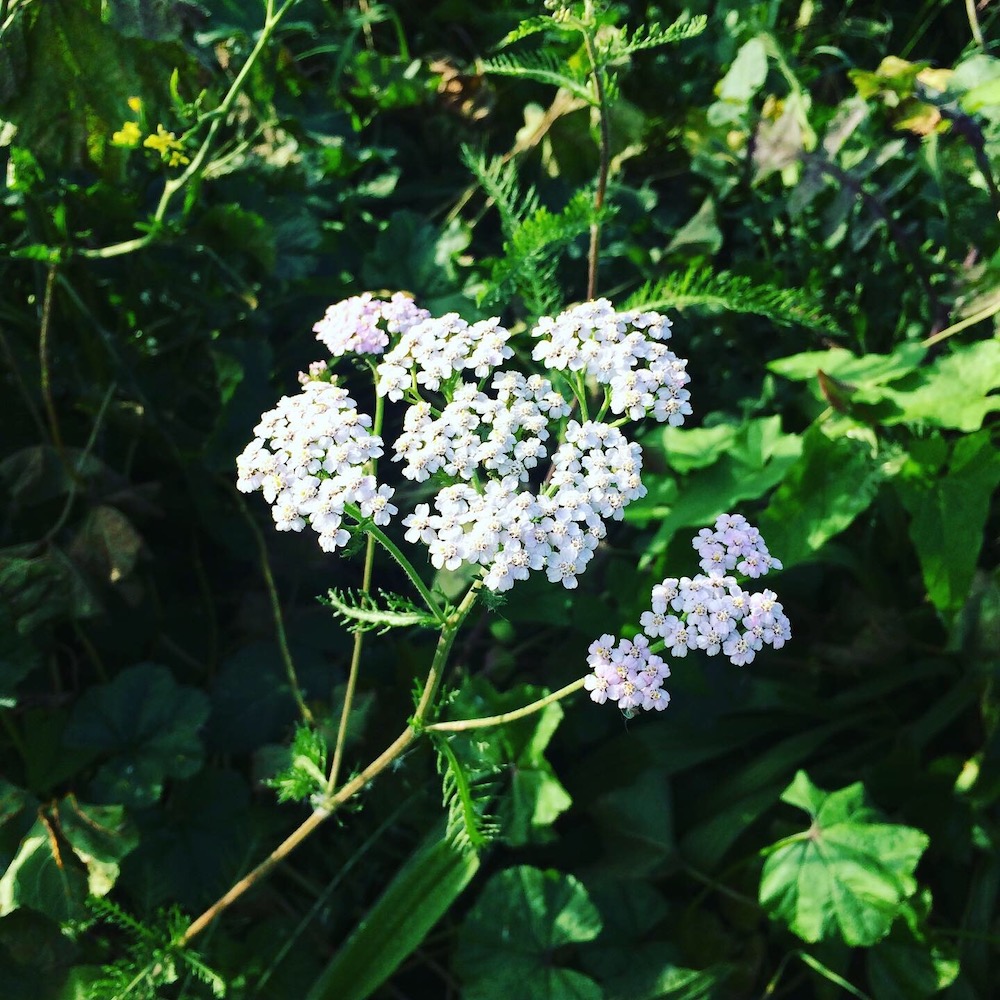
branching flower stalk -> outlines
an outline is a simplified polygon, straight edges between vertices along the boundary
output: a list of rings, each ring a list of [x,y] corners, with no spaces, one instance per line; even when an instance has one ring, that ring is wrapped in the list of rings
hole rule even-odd
[[[781,564],[771,558],[757,532],[738,515],[725,515],[693,540],[706,575],[658,583],[634,640],[602,635],[590,647],[590,672],[518,709],[482,718],[438,720],[436,704],[456,637],[484,591],[501,594],[536,572],[571,591],[625,506],[644,495],[641,446],[627,437],[628,426],[647,418],[677,427],[691,411],[685,362],[670,350],[671,323],[657,312],[616,311],[607,300],[596,300],[600,229],[610,167],[607,65],[632,51],[691,33],[701,27],[648,28],[609,46],[596,40],[601,21],[590,2],[568,30],[582,32],[592,77],[589,101],[598,111],[600,157],[588,254],[588,301],[554,317],[542,316],[530,331],[534,349],[515,351],[497,317],[470,324],[455,313],[435,318],[400,292],[385,301],[366,294],[334,304],[313,329],[335,362],[346,354],[364,359],[375,381],[375,419],[362,412],[325,360],[299,376],[303,391],[264,413],[238,463],[238,489],[263,492],[278,531],[315,531],[321,550],[336,553],[358,535],[365,535],[365,562],[360,592],[331,593],[330,606],[356,633],[333,757],[325,778],[314,760],[304,760],[301,770],[314,785],[312,814],[258,865],[188,927],[177,943],[184,946],[425,734],[471,731],[516,722],[586,688],[594,702],[614,701],[629,718],[641,710],[663,710],[670,698],[661,685],[671,672],[658,652],[681,656],[695,648],[745,665],[763,645],[781,646],[791,633],[773,593],[745,593],[731,572],[754,578]],[[433,627],[439,636],[407,727],[367,766],[339,785],[348,726],[360,673],[363,632],[416,625]],[[418,502],[401,520],[406,543],[425,547],[434,570],[464,572],[470,583],[455,607],[430,585],[387,529],[398,512],[395,488],[378,480],[385,406],[402,407],[402,431],[391,446],[403,480],[436,485],[431,503]],[[423,606],[401,595],[371,595],[375,548],[382,547],[402,569]],[[161,205],[202,166],[219,118],[186,172],[165,190]],[[272,26],[293,0],[276,12],[268,4],[268,25]],[[534,365],[524,372],[513,366],[529,354]],[[570,81],[573,93],[588,93],[582,81]]]

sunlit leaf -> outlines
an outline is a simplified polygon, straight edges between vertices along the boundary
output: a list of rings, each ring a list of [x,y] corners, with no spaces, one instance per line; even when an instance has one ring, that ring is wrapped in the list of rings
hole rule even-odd
[[[782,795],[782,800],[806,811],[812,819],[809,828],[768,847],[760,884],[760,902],[768,912],[808,943],[838,937],[851,946],[869,946],[886,936],[907,901],[918,889],[913,873],[930,840],[925,833],[911,827],[888,823],[865,802],[864,786],[859,782],[829,794],[817,788],[801,770]]]

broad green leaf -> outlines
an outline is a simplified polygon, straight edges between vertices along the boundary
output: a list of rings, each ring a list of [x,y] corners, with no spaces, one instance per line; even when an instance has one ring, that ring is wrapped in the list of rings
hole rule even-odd
[[[464,985],[463,996],[470,1000],[503,1000],[515,996],[522,1000],[600,1000],[603,993],[591,978],[554,962],[566,946],[592,941],[601,930],[602,922],[583,885],[570,875],[522,866],[501,871],[490,879],[460,927],[453,968]]]
[[[253,853],[252,840],[257,835],[250,806],[250,790],[242,776],[231,770],[206,768],[190,780],[173,782],[170,794],[161,802],[137,814],[136,821],[141,833],[139,845],[122,860],[120,885],[123,890],[152,907],[178,904],[190,912],[197,912],[212,902],[246,872],[249,859]]]
[[[0,918],[0,995],[11,1000],[53,1000],[56,996],[63,1000],[59,985],[65,980],[67,967],[80,957],[75,942],[62,933],[57,922],[37,911],[22,908]],[[91,994],[79,1000],[91,1000]]]
[[[892,423],[925,422],[970,433],[978,430],[987,414],[1000,410],[1000,395],[996,391],[1000,384],[1000,339],[979,341],[954,350],[951,354],[941,357],[932,365],[882,390],[882,395],[897,405],[901,413],[885,422]]]
[[[501,795],[496,809],[503,837],[510,844],[518,846],[551,838],[551,824],[572,805],[572,799],[563,787],[545,756],[545,751],[564,715],[561,705],[554,703],[539,712],[494,728],[488,741],[476,739],[475,734],[460,734],[452,743],[452,749],[473,774],[487,770],[506,775],[510,783],[499,783]],[[482,718],[505,713],[525,706],[549,693],[546,689],[529,685],[520,685],[508,691],[498,692],[479,677],[465,683],[450,707],[449,715],[456,718]]]
[[[685,969],[680,962],[679,949],[674,945],[653,939],[655,926],[667,916],[669,908],[661,893],[641,876],[633,878],[609,878],[590,887],[591,898],[601,914],[604,926],[600,936],[581,954],[581,963],[585,971],[603,985],[606,1000],[701,1000],[715,995],[718,985],[731,974],[733,967],[720,963],[704,970]]]
[[[102,504],[88,510],[67,551],[77,565],[86,570],[91,577],[113,585],[123,583],[131,576],[143,547],[143,540],[127,517],[114,507]]]
[[[209,714],[208,698],[198,690],[178,685],[167,667],[146,663],[128,668],[111,682],[88,689],[76,705],[64,735],[66,745],[108,754],[108,758],[98,769],[92,784],[92,794],[101,801],[140,807],[151,805],[160,797],[166,777],[190,777],[201,765],[203,750],[198,732]]]
[[[166,94],[168,80],[173,67],[188,65],[186,53],[177,45],[124,37],[99,17],[102,5],[91,0],[51,0],[45,3],[25,5],[24,28],[25,67],[14,94],[0,104],[0,115],[18,126],[17,142],[31,150],[39,160],[67,166],[82,166],[86,156],[100,164],[111,136],[131,114],[127,102],[130,96]]]
[[[965,604],[983,543],[985,526],[990,510],[991,498],[1000,480],[1000,455],[987,429],[955,441],[946,465],[932,458],[928,464],[921,463],[917,449],[911,449],[911,460],[893,484],[911,517],[909,534],[918,555],[929,599],[942,614],[950,616]]]
[[[952,984],[959,972],[959,962],[954,955],[930,941],[917,939],[908,929],[898,930],[894,929],[891,936],[880,942],[867,953],[866,960],[868,977],[875,1000],[920,1000],[934,995]]]
[[[803,436],[803,449],[800,458],[787,472],[781,484],[758,519],[758,525],[772,553],[781,560],[786,568],[805,559],[846,528],[872,503],[882,481],[893,471],[890,461],[873,457],[866,442],[846,435],[830,438],[822,425],[813,425]]]
[[[659,866],[676,851],[673,827],[673,805],[667,780],[658,768],[646,768],[611,791],[593,801],[589,808],[608,843],[612,869],[619,863],[623,874],[640,875],[651,871]]]
[[[930,839],[924,833],[911,827],[883,822],[879,814],[865,803],[864,788],[860,782],[831,793],[818,789],[801,770],[782,795],[782,800],[808,812],[812,821],[808,829],[768,847],[760,884],[760,902],[773,918],[780,920],[807,942],[838,937],[850,946],[870,946],[885,937],[918,886],[912,874]]]
[[[768,369],[785,378],[797,381],[814,381],[820,370],[830,376],[858,388],[882,385],[903,377],[916,369],[928,351],[918,343],[907,342],[902,344],[889,354],[871,354],[858,356],[843,348],[802,353],[772,361],[767,365]]]
[[[16,621],[9,606],[5,603],[0,604],[0,707],[12,707],[16,702],[16,689],[18,684],[42,663],[41,652],[32,642],[18,631]],[[0,582],[0,595],[4,588]]]
[[[89,891],[92,896],[103,896],[111,889],[118,876],[120,861],[138,845],[138,836],[133,826],[126,816],[123,807],[118,805],[106,806],[89,805],[78,802],[74,796],[67,796],[57,806],[58,829],[87,870]]]
[[[452,905],[474,876],[481,862],[475,852],[461,850],[435,833],[423,843],[389,885],[378,901],[339,950],[308,993],[306,1000],[363,1000],[374,992],[421,943],[427,934]]]
[[[15,856],[0,879],[0,917],[23,906],[44,914],[61,923],[82,918],[85,912],[84,905],[88,890],[87,877],[84,867],[73,855],[63,857],[51,819],[39,817],[21,842]]]
[[[644,558],[648,559],[666,549],[674,535],[684,528],[706,526],[720,513],[738,506],[740,502],[760,497],[783,479],[799,458],[803,440],[797,435],[781,433],[779,417],[771,417],[749,422],[724,435],[715,428],[664,431],[665,462],[672,464],[674,454],[678,454],[678,466],[693,470],[669,493],[653,488],[647,497],[630,505],[625,512],[625,520],[641,525],[655,521],[658,529],[646,546]],[[705,468],[699,468],[698,449],[703,445],[718,458]],[[771,550],[784,561],[784,555],[771,546]]]

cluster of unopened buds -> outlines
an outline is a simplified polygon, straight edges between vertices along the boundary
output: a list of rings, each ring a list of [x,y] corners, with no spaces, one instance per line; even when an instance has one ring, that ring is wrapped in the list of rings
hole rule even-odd
[[[473,568],[487,589],[501,593],[535,572],[572,589],[607,533],[607,522],[622,519],[626,505],[643,496],[641,448],[621,431],[625,424],[647,418],[678,427],[691,412],[686,363],[669,349],[670,321],[656,312],[616,311],[606,299],[588,302],[541,320],[531,329],[533,360],[547,371],[527,374],[507,365],[515,356],[510,333],[495,317],[470,324],[455,313],[436,318],[399,292],[386,301],[366,294],[332,305],[313,330],[332,356],[357,355],[374,371],[377,418],[363,413],[323,360],[298,377],[303,389],[263,415],[252,441],[238,458],[238,489],[263,492],[279,530],[313,529],[326,552],[343,548],[360,526],[388,526],[397,512],[394,488],[376,479],[377,460],[385,453],[381,415],[386,401],[406,407],[391,451],[404,479],[420,484],[432,481],[437,491],[401,519],[406,541],[425,545],[432,565],[439,569]],[[670,671],[655,651],[666,648],[675,657],[697,648],[746,664],[765,643],[777,646],[788,638],[787,622],[771,593],[745,594],[730,572],[753,578],[781,565],[769,556],[758,533],[737,515],[725,516],[695,539],[706,575],[665,581],[653,590],[652,608],[641,621],[645,634],[622,642],[605,635],[592,646],[587,684],[595,701],[613,700],[626,711],[664,708],[669,698],[661,686]]]

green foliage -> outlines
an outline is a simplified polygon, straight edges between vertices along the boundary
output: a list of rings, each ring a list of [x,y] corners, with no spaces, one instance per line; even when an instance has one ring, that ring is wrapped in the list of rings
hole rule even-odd
[[[493,798],[492,776],[488,771],[485,776],[473,773],[469,767],[461,761],[446,739],[437,738],[434,743],[438,756],[438,768],[443,780],[443,802],[447,812],[447,835],[459,848],[480,851],[493,840],[500,829],[487,813]]]
[[[421,943],[428,932],[463,891],[480,867],[477,853],[455,843],[452,838],[433,833],[419,847],[392,880],[366,918],[342,946],[317,980],[305,1000],[362,1000],[372,994]]]
[[[674,25],[662,5],[563,3],[520,21],[509,3],[366,4],[276,3],[10,2],[0,36],[0,265],[5,293],[0,308],[0,996],[21,998],[443,995],[458,980],[468,996],[602,996],[624,1000],[775,996],[988,999],[995,991],[1000,872],[1000,577],[997,566],[1000,250],[998,9],[988,4],[697,3]],[[329,303],[357,293],[407,291],[432,312],[500,316],[529,367],[521,327],[588,294],[588,237],[600,234],[596,291],[623,307],[667,309],[675,352],[688,360],[694,414],[683,427],[653,427],[642,438],[646,497],[630,506],[575,592],[530,581],[481,603],[454,641],[429,720],[493,719],[580,677],[590,642],[603,631],[632,634],[655,582],[696,569],[687,537],[724,510],[743,509],[787,568],[774,584],[794,624],[788,648],[741,668],[674,658],[667,713],[626,721],[577,696],[526,717],[446,734],[426,729],[354,800],[196,938],[205,960],[177,943],[186,926],[295,830],[322,796],[346,690],[354,690],[341,778],[359,774],[407,725],[441,625],[381,549],[369,597],[363,593],[360,531],[354,556],[334,561],[294,533],[277,535],[232,493],[233,463],[255,423],[319,353],[309,331]],[[461,579],[426,573],[427,592],[447,619]],[[363,377],[343,361],[337,374],[369,413]],[[365,634],[357,678],[346,630]],[[432,484],[404,484],[408,500],[426,501]],[[603,206],[595,207],[603,151],[608,165]]]
[[[913,871],[930,840],[925,833],[910,827],[884,822],[879,813],[866,804],[863,785],[859,782],[831,794],[819,790],[801,770],[781,799],[810,813],[811,825],[805,832],[788,837],[768,849],[760,886],[760,904],[808,943],[836,936],[849,945],[871,946],[887,935],[894,921],[905,913],[910,900],[918,890]]]
[[[307,802],[323,794],[327,786],[326,769],[328,748],[322,734],[307,726],[299,725],[296,729],[288,754],[289,762],[287,767],[265,782],[270,787],[276,790],[278,802]]]
[[[167,667],[146,663],[127,668],[108,684],[92,687],[77,703],[64,734],[66,746],[86,750],[103,758],[90,784],[92,794],[100,801],[139,807],[151,805],[161,796],[167,777],[181,778],[191,776],[199,770],[204,750],[198,732],[208,716],[208,699],[202,692],[178,685]]]
[[[394,628],[421,626],[435,628],[440,624],[433,615],[404,596],[379,590],[380,600],[364,592],[346,589],[341,592],[330,590],[323,603],[332,610],[336,619],[340,621],[352,632],[376,631],[380,636]]]
[[[221,998],[229,995],[223,977],[207,966],[197,954],[177,944],[184,923],[183,916],[176,909],[157,913],[157,923],[149,925],[143,923],[117,905],[105,899],[94,899],[90,904],[92,909],[105,924],[114,926],[130,939],[126,957],[113,964],[104,967],[85,984],[91,995],[117,998],[134,997],[138,1000],[156,1000],[162,995],[161,988],[177,982],[185,974],[206,986],[211,996]]]
[[[629,298],[626,307],[656,310],[699,310],[757,314],[781,325],[801,326],[831,333],[840,333],[837,323],[828,316],[818,296],[812,290],[779,288],[768,284],[757,284],[747,277],[700,267],[692,267],[655,283],[648,283]]]
[[[526,865],[496,873],[486,884],[461,926],[454,967],[464,986],[464,994],[475,1000],[490,1000],[514,994],[529,1000],[567,1000],[571,998],[597,999],[603,995],[599,985],[581,972],[552,961],[553,953],[595,939],[603,924],[583,885],[576,878],[550,870],[544,871]]]

